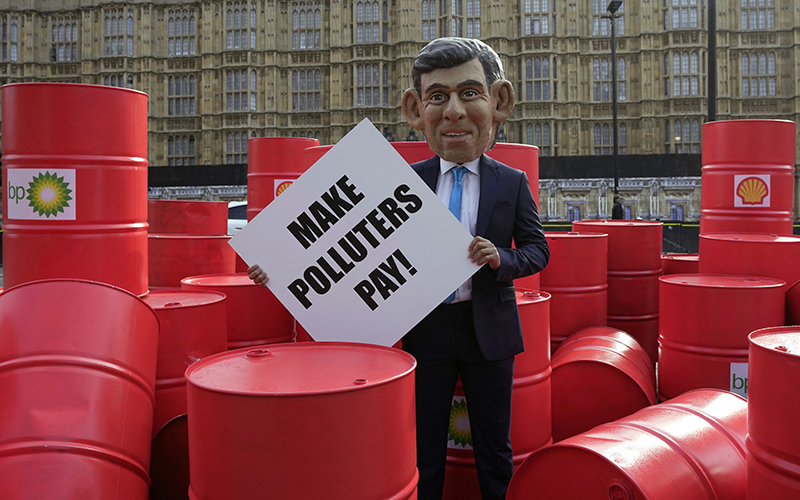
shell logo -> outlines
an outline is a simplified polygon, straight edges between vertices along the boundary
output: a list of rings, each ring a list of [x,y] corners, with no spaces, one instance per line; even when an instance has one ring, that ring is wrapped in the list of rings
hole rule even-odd
[[[276,197],[283,193],[292,183],[292,181],[283,181],[276,187],[275,194]]]
[[[769,190],[765,182],[761,178],[755,177],[747,177],[740,182],[736,189],[736,193],[741,199],[743,204],[754,205],[762,204],[765,198],[769,194]]]

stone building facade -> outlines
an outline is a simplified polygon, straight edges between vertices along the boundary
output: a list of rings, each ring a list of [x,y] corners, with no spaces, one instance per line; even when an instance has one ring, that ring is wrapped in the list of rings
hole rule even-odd
[[[369,118],[390,140],[407,140],[411,133],[400,112],[400,93],[411,85],[410,71],[414,56],[427,41],[440,36],[470,36],[483,39],[499,53],[517,93],[518,105],[501,133],[505,141],[539,145],[541,155],[604,155],[612,152],[610,25],[604,0],[131,0],[0,0],[0,84],[37,81],[69,82],[121,86],[144,91],[149,97],[149,159],[150,167],[247,163],[247,138],[281,136],[316,137],[323,144],[333,144],[364,118]],[[616,19],[620,154],[699,154],[703,124],[708,114],[707,0],[626,0]],[[800,3],[795,0],[717,0],[718,119],[773,118],[800,120]],[[664,216],[670,214],[670,200],[685,201],[684,219],[699,215],[699,179],[624,179],[620,187],[636,199],[635,213]],[[563,219],[582,202],[582,214],[610,214],[609,179],[546,181],[541,184],[543,211]]]

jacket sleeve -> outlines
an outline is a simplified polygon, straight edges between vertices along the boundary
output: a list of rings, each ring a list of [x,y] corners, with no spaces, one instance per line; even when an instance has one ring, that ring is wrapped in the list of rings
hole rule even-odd
[[[549,248],[527,177],[522,171],[518,188],[513,234],[514,248],[498,248],[501,260],[501,264],[499,268],[491,273],[495,280],[510,280],[524,277],[538,272],[545,268],[549,260],[550,253]]]

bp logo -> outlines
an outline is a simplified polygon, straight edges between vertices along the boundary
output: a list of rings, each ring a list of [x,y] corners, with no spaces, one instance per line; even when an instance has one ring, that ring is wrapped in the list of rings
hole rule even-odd
[[[294,181],[293,179],[277,179],[274,181],[275,191],[274,196],[276,197],[283,193]]]
[[[770,207],[770,175],[735,175],[734,180],[735,190],[734,207],[753,207],[766,208]]]
[[[8,169],[7,174],[8,211],[7,218],[15,219],[38,220],[42,219],[75,220],[75,170],[71,169],[46,170],[30,169]]]
[[[452,404],[448,432],[448,447],[458,449],[472,449],[473,444],[468,414],[467,405],[465,398],[460,396],[454,396]]]

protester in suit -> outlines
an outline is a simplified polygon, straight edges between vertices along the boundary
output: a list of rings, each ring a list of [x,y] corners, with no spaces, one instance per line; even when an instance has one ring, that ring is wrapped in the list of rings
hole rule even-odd
[[[485,265],[447,299],[403,337],[403,348],[417,358],[417,442],[420,500],[440,499],[443,491],[450,411],[457,378],[461,377],[468,408],[477,470],[483,500],[503,500],[514,469],[510,437],[511,398],[515,355],[524,350],[513,280],[538,272],[546,266],[550,254],[526,175],[483,154],[495,144],[497,127],[510,116],[516,100],[511,82],[505,80],[500,59],[491,48],[476,39],[442,38],[429,43],[416,58],[412,72],[414,87],[404,92],[401,108],[410,127],[423,131],[435,157],[411,166],[446,205],[450,205],[460,175],[462,202],[457,216],[474,237],[467,250],[473,262]],[[461,164],[467,169],[462,175],[455,172]]]
[[[524,350],[513,280],[538,272],[546,266],[550,254],[526,175],[484,155],[494,144],[498,126],[510,116],[516,99],[511,83],[505,79],[499,56],[482,41],[458,38],[440,38],[424,47],[414,62],[412,74],[414,88],[404,91],[401,108],[410,127],[423,131],[435,157],[411,166],[474,236],[466,252],[481,268],[403,337],[403,348],[417,359],[416,381],[417,449],[419,473],[418,498],[424,500],[441,499],[443,489],[450,411],[457,378],[461,377],[467,402],[477,470],[483,500],[503,500],[514,469],[510,437],[511,397],[515,355]],[[269,277],[258,265],[247,270],[254,282],[265,285]]]

